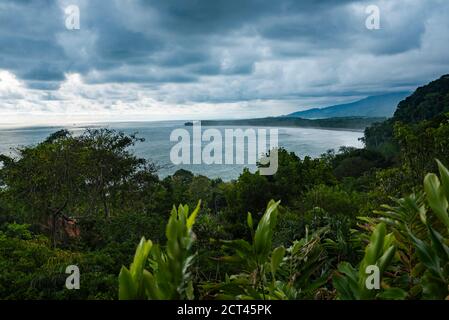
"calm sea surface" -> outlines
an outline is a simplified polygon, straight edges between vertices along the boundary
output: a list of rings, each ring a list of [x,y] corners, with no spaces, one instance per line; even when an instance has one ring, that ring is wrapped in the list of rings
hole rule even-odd
[[[137,155],[151,160],[162,167],[158,172],[161,177],[171,174],[182,168],[213,178],[219,177],[225,180],[237,178],[244,167],[249,167],[251,171],[255,170],[255,166],[234,164],[212,165],[199,164],[193,165],[173,165],[170,160],[170,151],[177,142],[170,142],[170,133],[177,128],[186,129],[191,132],[191,127],[185,127],[183,121],[165,121],[163,122],[138,122],[116,123],[106,123],[90,125],[58,127],[0,128],[0,153],[14,154],[15,147],[39,143],[50,134],[62,128],[67,128],[75,134],[80,134],[86,128],[104,127],[118,130],[128,133],[135,133],[146,141],[137,143],[133,149]],[[362,147],[362,143],[358,140],[363,136],[363,132],[330,130],[303,128],[285,128],[279,128],[279,146],[294,152],[300,157],[309,156],[316,157],[330,149],[338,150],[339,146],[347,146]],[[215,127],[222,133],[224,139],[224,128],[237,129],[237,127]],[[251,127],[238,127],[244,130]],[[203,127],[203,131],[207,129],[212,127]],[[203,145],[208,144],[204,141]]]

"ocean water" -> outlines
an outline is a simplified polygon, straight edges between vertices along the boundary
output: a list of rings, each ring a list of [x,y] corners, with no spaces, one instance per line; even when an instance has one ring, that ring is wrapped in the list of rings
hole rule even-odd
[[[104,127],[129,133],[137,133],[137,136],[145,139],[145,141],[137,143],[132,150],[136,155],[150,160],[160,166],[158,174],[162,177],[172,174],[177,170],[181,168],[213,178],[221,178],[226,181],[237,178],[246,166],[253,172],[256,168],[254,164],[226,164],[188,164],[174,165],[170,159],[170,151],[177,142],[170,141],[170,135],[174,129],[185,129],[189,131],[191,139],[193,140],[192,127],[185,127],[183,121],[162,121],[160,122],[144,122],[100,123],[89,125],[83,125],[43,127],[13,128],[6,128],[0,129],[0,153],[15,155],[14,147],[37,144],[54,132],[60,129],[65,128],[76,134],[80,134],[87,128],[93,128]],[[358,140],[363,136],[362,132],[354,131],[332,130],[305,128],[289,128],[283,127],[278,129],[278,140],[279,146],[293,152],[302,158],[306,156],[316,157],[331,149],[337,150],[341,146],[363,147],[363,143]],[[244,127],[223,126],[214,128],[219,130],[225,139],[224,129],[259,129],[254,127]],[[242,151],[247,152],[247,142]],[[213,127],[202,127],[203,131]],[[273,128],[263,127],[268,130]],[[209,143],[203,142],[203,146]],[[247,156],[244,162],[248,162]],[[223,150],[225,144],[223,139]]]

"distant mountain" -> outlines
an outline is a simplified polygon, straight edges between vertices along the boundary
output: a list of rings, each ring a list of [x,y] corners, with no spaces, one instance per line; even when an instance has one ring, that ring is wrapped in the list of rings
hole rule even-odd
[[[411,94],[408,92],[402,92],[400,93],[394,93],[375,96],[370,96],[364,99],[350,103],[331,106],[327,107],[310,109],[308,110],[295,112],[285,116],[288,117],[298,117],[308,119],[319,119],[335,117],[392,117],[399,102]]]

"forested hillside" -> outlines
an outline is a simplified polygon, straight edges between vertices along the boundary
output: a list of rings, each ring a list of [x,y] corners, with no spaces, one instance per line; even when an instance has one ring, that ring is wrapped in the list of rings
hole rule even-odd
[[[400,102],[394,115],[393,119],[396,121],[401,121],[405,123],[416,123],[425,120],[431,119],[440,114],[449,112],[449,75],[443,75],[440,79],[433,81],[427,85],[419,88],[411,95],[404,100]]]
[[[373,124],[385,120],[385,118],[373,117],[374,118],[358,117],[338,117],[322,119],[315,119],[313,120],[294,117],[269,117],[265,118],[244,119],[228,120],[204,120],[200,122],[204,126],[264,126],[287,127],[315,128],[332,129],[363,130]],[[191,125],[194,123],[186,123],[186,125]]]
[[[444,75],[439,79],[419,88],[411,95],[399,103],[393,117],[387,120],[373,125],[365,129],[365,139],[366,147],[370,149],[382,150],[387,154],[392,155],[397,152],[397,144],[394,140],[394,135],[395,125],[399,126],[404,125],[416,128],[421,125],[420,129],[427,128],[435,128],[447,120],[445,116],[449,111],[449,75]]]
[[[0,186],[0,299],[345,299],[449,299],[449,288],[449,164],[448,77],[446,76],[418,90],[401,104],[392,119],[366,130],[364,149],[343,148],[329,151],[316,159],[306,157],[302,159],[284,149],[279,149],[279,170],[271,177],[245,171],[233,182],[214,180],[182,170],[164,179],[157,178],[157,166],[131,152],[130,147],[140,142],[139,137],[105,129],[89,130],[76,136],[66,131],[58,131],[37,145],[18,148],[16,157],[1,155]],[[65,284],[67,265],[77,265],[82,273],[80,290],[66,290]],[[380,288],[371,290],[366,287],[367,266],[378,266],[381,278]]]

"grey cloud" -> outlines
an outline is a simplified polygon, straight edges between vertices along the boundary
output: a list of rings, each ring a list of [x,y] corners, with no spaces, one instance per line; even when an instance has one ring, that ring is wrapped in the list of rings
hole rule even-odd
[[[47,100],[57,99],[49,92],[58,90],[69,73],[80,73],[87,85],[120,83],[134,85],[149,92],[154,99],[180,103],[233,103],[255,100],[297,100],[322,97],[337,98],[373,94],[394,90],[400,91],[419,85],[432,78],[448,72],[449,62],[447,58],[449,21],[449,3],[439,0],[373,1],[339,0],[298,1],[292,0],[267,1],[263,0],[176,0],[130,1],[74,0],[69,2],[80,5],[81,12],[81,31],[65,30],[62,1],[25,1],[3,0],[0,5],[0,69],[8,70],[25,82],[29,89],[47,92]],[[375,3],[381,8],[382,29],[374,31],[366,30],[364,6]]]

